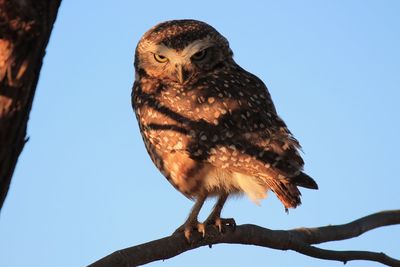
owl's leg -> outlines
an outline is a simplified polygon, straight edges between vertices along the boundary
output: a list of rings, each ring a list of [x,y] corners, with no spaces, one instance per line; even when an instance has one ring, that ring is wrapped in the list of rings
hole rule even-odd
[[[199,195],[187,219],[183,225],[178,228],[174,233],[183,231],[186,239],[189,241],[190,239],[191,232],[195,229],[203,235],[204,238],[205,234],[205,229],[204,224],[198,222],[198,215],[208,195],[204,194],[200,195]]]
[[[229,194],[221,194],[218,199],[212,211],[206,220],[205,219],[204,225],[214,225],[218,228],[219,232],[222,232],[224,227],[228,225],[234,228],[235,228],[236,224],[233,218],[230,218],[224,219],[220,217],[222,209],[227,199],[228,195]]]

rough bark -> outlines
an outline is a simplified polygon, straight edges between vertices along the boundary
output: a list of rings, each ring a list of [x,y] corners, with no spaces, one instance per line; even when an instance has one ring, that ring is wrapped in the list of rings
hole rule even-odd
[[[235,231],[228,229],[225,233],[221,234],[212,226],[207,227],[207,234],[204,239],[196,232],[190,245],[182,234],[176,234],[160,239],[139,245],[117,251],[88,266],[91,267],[130,267],[137,266],[156,261],[170,258],[189,250],[208,245],[209,246],[220,243],[239,244],[253,245],[282,250],[293,250],[308,256],[322,259],[340,261],[344,263],[354,260],[365,260],[378,262],[390,266],[400,266],[400,260],[390,257],[383,253],[364,251],[338,251],[322,249],[311,245],[332,241],[344,240],[356,237],[368,231],[379,227],[400,224],[400,210],[394,210],[390,211],[385,211],[373,214],[343,225],[336,225],[313,228],[301,228],[290,230],[272,230],[249,224],[236,227]]]
[[[0,0],[0,210],[4,202],[18,158],[27,140],[26,135],[28,121],[33,99],[41,68],[46,46],[48,42],[61,0]]]

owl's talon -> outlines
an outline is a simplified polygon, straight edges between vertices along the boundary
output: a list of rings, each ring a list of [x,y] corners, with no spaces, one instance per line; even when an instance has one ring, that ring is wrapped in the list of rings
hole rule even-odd
[[[205,238],[206,232],[206,225],[202,223],[196,221],[191,223],[186,223],[181,226],[177,229],[175,231],[173,234],[183,232],[184,235],[186,240],[189,242],[187,243],[191,243],[190,238],[192,234],[193,231],[196,230],[202,235],[202,238]]]
[[[185,229],[184,232],[185,239],[186,239],[188,243],[190,243],[191,229]]]
[[[225,232],[225,228],[227,227],[231,227],[234,232],[236,228],[236,223],[234,219],[232,218],[223,218],[217,217],[219,218],[211,218],[207,219],[204,223],[206,225],[212,225],[216,227],[217,227],[218,231],[221,233]]]
[[[218,227],[219,232],[222,233],[222,225],[221,218],[217,218],[216,220],[215,218],[215,224],[214,225]]]
[[[204,238],[206,233],[205,229],[205,225],[202,223],[198,223],[197,226],[197,231],[202,234],[203,239]]]

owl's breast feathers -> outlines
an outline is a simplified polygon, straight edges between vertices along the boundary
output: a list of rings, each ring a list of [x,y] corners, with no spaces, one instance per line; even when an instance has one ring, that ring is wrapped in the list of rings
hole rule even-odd
[[[299,192],[296,186],[300,186],[317,189],[317,185],[314,180],[302,172],[304,163],[298,152],[300,145],[277,114],[266,87],[258,78],[235,65],[229,69],[217,71],[199,79],[194,83],[181,86],[174,84],[162,83],[154,79],[143,77],[134,84],[132,101],[146,146],[153,161],[174,186],[188,197],[194,197],[200,190],[205,190],[212,194],[222,190],[230,193],[244,191],[255,200],[265,197],[265,192],[269,189],[274,191],[286,207],[295,207],[300,204]]]

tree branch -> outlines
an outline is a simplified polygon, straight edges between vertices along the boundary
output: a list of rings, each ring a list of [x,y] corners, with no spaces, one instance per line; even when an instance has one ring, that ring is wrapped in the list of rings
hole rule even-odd
[[[6,197],[18,158],[27,140],[26,135],[28,121],[44,55],[56,17],[61,0],[0,0],[0,145],[0,210]]]
[[[197,232],[192,235],[193,242],[189,244],[182,234],[176,234],[160,239],[117,251],[88,266],[91,267],[129,267],[141,265],[158,260],[168,259],[186,251],[207,245],[211,247],[214,244],[224,243],[253,245],[283,250],[293,250],[308,256],[321,259],[341,261],[345,263],[352,260],[362,260],[375,261],[390,266],[400,266],[400,261],[390,257],[383,253],[363,251],[335,251],[318,248],[310,245],[333,241],[348,239],[358,236],[368,231],[379,227],[400,224],[400,210],[378,212],[346,224],[312,228],[300,228],[289,230],[272,230],[255,225],[248,224],[237,226],[235,230],[228,227],[225,233],[221,234],[212,226],[207,226],[207,234],[204,239]]]

